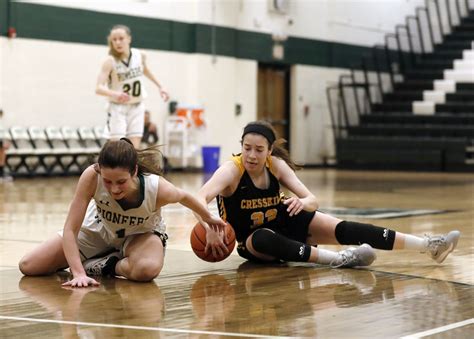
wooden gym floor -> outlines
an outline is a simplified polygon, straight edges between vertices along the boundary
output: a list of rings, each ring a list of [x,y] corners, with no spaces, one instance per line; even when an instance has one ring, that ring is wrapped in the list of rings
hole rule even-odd
[[[23,277],[16,267],[21,256],[62,228],[77,178],[22,179],[0,184],[0,338],[97,338],[128,337],[140,338],[171,337],[308,337],[331,338],[393,338],[406,337],[459,338],[472,337],[474,330],[474,268],[473,264],[474,188],[474,174],[456,174],[375,172],[359,172],[311,169],[299,172],[301,179],[317,195],[322,209],[335,207],[440,210],[448,212],[390,218],[372,219],[367,216],[352,216],[348,219],[372,223],[419,235],[445,233],[455,228],[463,232],[457,248],[440,266],[424,254],[406,251],[391,252],[377,251],[378,259],[368,269],[334,269],[306,264],[258,266],[245,262],[235,253],[223,262],[213,264],[201,261],[190,251],[189,236],[191,227],[195,222],[191,213],[178,205],[167,206],[162,213],[167,221],[170,238],[163,272],[151,283],[136,283],[121,279],[103,279],[100,287],[83,289],[62,289],[60,283],[69,277],[67,272],[45,277]],[[175,184],[191,192],[196,192],[204,180],[201,174],[172,173],[167,177]],[[335,250],[340,247],[324,246]]]

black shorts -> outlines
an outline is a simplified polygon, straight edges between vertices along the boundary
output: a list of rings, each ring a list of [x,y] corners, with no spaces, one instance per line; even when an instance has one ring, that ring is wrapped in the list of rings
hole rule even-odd
[[[288,213],[285,210],[279,223],[275,226],[271,227],[267,227],[275,232],[284,236],[290,239],[306,244],[308,236],[308,232],[309,226],[316,212],[308,212],[303,210],[298,214],[290,217]],[[240,256],[246,259],[256,262],[269,262],[258,258],[248,251],[245,245],[247,238],[243,241],[238,243],[237,251]]]

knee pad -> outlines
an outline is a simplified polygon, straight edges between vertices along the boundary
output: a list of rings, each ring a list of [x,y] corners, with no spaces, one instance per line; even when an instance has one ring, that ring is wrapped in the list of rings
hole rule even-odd
[[[390,229],[363,223],[348,221],[343,221],[336,225],[335,236],[339,243],[345,245],[359,245],[366,243],[375,248],[387,250],[392,250],[395,239],[396,232]]]
[[[269,229],[263,228],[255,231],[252,235],[252,243],[253,247],[257,252],[271,256],[284,261],[303,262],[307,262],[310,256],[311,251],[311,247],[305,244],[288,238],[280,234],[274,232]]]

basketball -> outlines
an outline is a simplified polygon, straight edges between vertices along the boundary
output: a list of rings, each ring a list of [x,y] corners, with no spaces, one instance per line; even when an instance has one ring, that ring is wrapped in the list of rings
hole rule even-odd
[[[236,240],[234,231],[231,225],[228,222],[225,228],[224,242],[227,247],[229,251],[225,257],[218,259],[214,257],[212,253],[207,254],[205,253],[206,239],[206,231],[204,227],[198,222],[193,228],[190,238],[191,246],[195,254],[200,258],[205,261],[211,262],[215,262],[220,261],[228,257],[234,249]]]

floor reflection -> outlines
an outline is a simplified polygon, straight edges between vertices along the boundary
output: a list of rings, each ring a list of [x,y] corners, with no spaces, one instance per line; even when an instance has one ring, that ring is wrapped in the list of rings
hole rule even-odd
[[[283,266],[265,267],[244,262],[234,274],[219,275],[214,273],[200,277],[195,281],[190,294],[195,319],[193,326],[201,330],[216,330],[220,331],[269,335],[316,336],[327,332],[323,319],[329,315],[347,314],[351,312],[366,312],[374,318],[378,310],[383,307],[385,320],[396,324],[405,322],[408,316],[420,317],[420,305],[434,309],[443,309],[439,316],[431,315],[432,317],[447,319],[457,317],[451,315],[469,312],[469,306],[463,306],[459,300],[457,289],[462,290],[472,297],[472,291],[468,288],[448,282],[373,272],[366,270],[339,270],[301,266]],[[408,303],[412,308],[405,307]],[[321,326],[314,326],[321,322]],[[385,325],[382,318],[381,323]]]
[[[63,272],[49,277],[22,277],[19,283],[19,289],[41,308],[31,307],[31,313],[23,316],[30,317],[38,317],[38,313],[43,318],[65,321],[107,324],[125,324],[131,326],[148,326],[157,327],[165,313],[165,299],[158,285],[154,282],[140,284],[131,282],[124,279],[103,279],[99,287],[77,288],[67,288],[61,287],[61,283],[69,279],[69,273]],[[124,337],[126,329],[110,327],[80,326],[69,324],[60,324],[60,330],[63,338],[101,338]],[[155,337],[159,333],[149,333]]]

